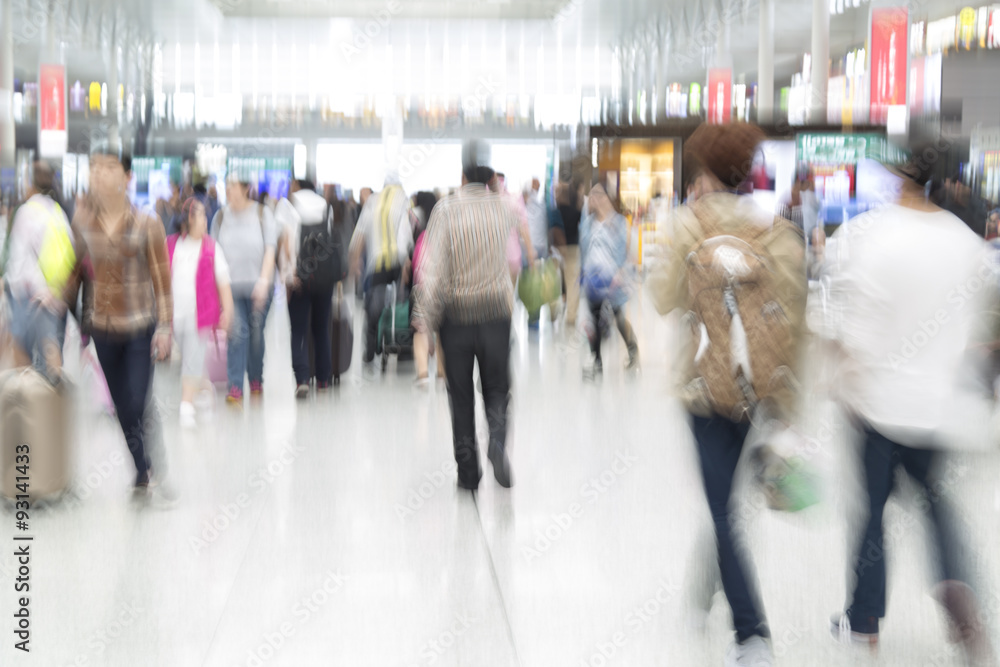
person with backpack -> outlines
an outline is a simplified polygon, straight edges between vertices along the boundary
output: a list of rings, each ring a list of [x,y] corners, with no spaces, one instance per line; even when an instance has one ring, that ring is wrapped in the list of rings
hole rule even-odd
[[[53,196],[54,173],[50,165],[42,160],[33,164],[33,182],[28,188],[26,201],[17,209],[11,222],[2,260],[6,296],[10,305],[11,333],[19,351],[26,355],[37,369],[53,383],[58,382],[62,373],[62,350],[65,331],[67,307],[64,292],[76,262],[72,231],[67,217]]]
[[[389,285],[400,280],[408,271],[413,244],[413,236],[409,213],[409,200],[396,177],[389,176],[381,193],[368,196],[353,234],[349,247],[351,272],[357,280],[362,278],[362,259],[364,255],[364,270],[368,287],[365,292],[364,303],[366,319],[363,355],[363,372],[370,376],[374,375],[374,367],[379,319],[385,306],[386,291]]]
[[[224,254],[207,232],[207,217],[204,205],[198,197],[191,197],[182,204],[179,211],[180,233],[168,237],[166,241],[172,277],[172,290],[174,302],[173,334],[180,350],[182,362],[182,396],[179,408],[181,427],[192,428],[197,426],[194,399],[205,386],[205,363],[207,346],[212,344],[217,331],[227,332],[231,324],[234,310],[229,270]]]
[[[282,228],[281,277],[286,287],[291,330],[292,362],[296,385],[295,396],[300,399],[308,397],[311,371],[307,336],[311,334],[315,360],[316,388],[321,391],[329,388],[333,372],[330,324],[334,289],[344,276],[343,208],[338,201],[332,204],[315,192],[315,186],[307,180],[296,180],[291,182],[289,197],[281,200],[276,208],[275,216]]]
[[[740,186],[749,176],[754,155],[764,135],[757,126],[742,123],[727,125],[701,125],[684,144],[684,164],[694,201],[676,210],[670,258],[646,281],[655,306],[662,315],[679,308],[687,314],[681,321],[690,338],[680,352],[678,391],[690,415],[706,496],[714,525],[723,590],[731,607],[736,638],[726,654],[726,667],[773,665],[768,629],[746,555],[739,550],[731,521],[733,481],[752,423],[766,413],[773,419],[790,420],[795,412],[794,363],[802,333],[807,289],[802,236],[789,222],[769,215],[750,198],[736,194]]]
[[[229,265],[234,305],[234,319],[227,350],[228,402],[233,405],[242,405],[245,375],[248,379],[251,395],[262,395],[265,346],[264,329],[273,294],[277,243],[277,232],[274,217],[266,206],[255,203],[250,196],[250,184],[231,177],[226,182],[227,206],[218,212],[213,222],[211,235],[223,252]]]
[[[629,244],[627,222],[602,185],[598,184],[591,189],[589,200],[589,212],[580,225],[580,257],[582,273],[582,285],[592,318],[592,326],[588,330],[588,337],[593,357],[592,367],[588,374],[594,378],[602,373],[600,320],[604,302],[610,304],[619,330],[626,344],[628,352],[627,370],[637,370],[639,362],[637,339],[624,313],[624,307],[629,298],[628,251]]]

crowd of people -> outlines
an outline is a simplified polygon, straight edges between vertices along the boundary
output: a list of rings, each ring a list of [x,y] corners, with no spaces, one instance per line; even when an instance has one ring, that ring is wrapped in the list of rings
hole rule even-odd
[[[471,140],[462,147],[462,187],[442,197],[423,191],[410,198],[392,175],[378,192],[362,190],[358,205],[299,179],[274,207],[254,201],[251,183],[227,179],[225,207],[208,191],[176,193],[150,216],[129,203],[130,158],[109,151],[91,156],[91,192],[69,219],[53,197],[53,170],[37,162],[29,196],[13,217],[5,247],[4,286],[21,365],[33,365],[56,386],[63,380],[61,351],[68,312],[94,345],[135,470],[135,496],[171,499],[164,473],[150,456],[144,420],[156,360],[166,359],[175,344],[182,359],[181,423],[194,426],[200,396],[213,391],[211,381],[226,382],[226,401],[236,407],[263,391],[266,323],[277,285],[286,292],[297,398],[328,389],[347,367],[338,345],[344,280],[352,275],[363,291],[362,373],[374,376],[377,356],[396,343],[383,329],[386,308],[399,303],[414,356],[417,387],[428,386],[432,356],[449,394],[458,486],[477,490],[483,473],[476,437],[476,366],[488,423],[487,457],[498,485],[511,487],[514,476],[506,453],[511,328],[518,277],[550,260],[558,264],[564,285],[548,310],[574,336],[578,305],[591,357],[584,379],[602,374],[601,340],[613,322],[626,344],[628,372],[639,367],[638,339],[625,313],[639,282],[630,248],[627,220],[613,192],[602,183],[558,183],[550,207],[535,179],[519,193],[510,192],[485,143]],[[969,353],[989,356],[997,336],[990,323],[992,289],[965,297],[976,307],[955,308],[955,288],[995,278],[987,244],[969,226],[928,197],[934,164],[920,146],[896,172],[902,184],[894,202],[851,220],[836,236],[836,252],[807,254],[803,227],[768,213],[739,193],[763,134],[751,124],[700,127],[684,145],[686,204],[674,211],[668,257],[652,269],[644,284],[658,312],[684,312],[675,385],[690,422],[715,533],[720,583],[731,608],[735,637],[726,665],[772,665],[768,625],[748,555],[739,545],[732,521],[734,480],[743,459],[763,460],[760,432],[777,442],[799,419],[801,366],[808,337],[805,315],[810,274],[825,276],[835,317],[827,341],[842,377],[836,398],[861,436],[866,519],[855,551],[853,585],[845,610],[832,618],[831,631],[842,643],[875,646],[887,603],[883,513],[898,466],[923,489],[940,563],[934,590],[972,664],[996,665],[972,582],[961,565],[965,555],[945,498],[934,490],[935,475],[948,452],[989,435],[971,431],[970,406],[991,404],[992,394],[968,382]],[[930,318],[935,333],[902,350]],[[824,248],[818,233],[811,247]]]

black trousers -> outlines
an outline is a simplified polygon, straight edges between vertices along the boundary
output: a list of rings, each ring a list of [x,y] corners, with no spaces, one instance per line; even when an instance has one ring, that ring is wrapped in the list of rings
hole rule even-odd
[[[489,452],[501,453],[505,450],[509,391],[509,346],[511,323],[510,319],[475,325],[461,325],[445,323],[440,327],[440,340],[445,359],[445,368],[452,418],[454,450],[459,479],[464,485],[475,486],[481,477],[475,425],[475,390],[473,374],[474,363],[478,361],[489,432]]]
[[[601,340],[602,336],[600,328],[601,312],[604,301],[588,299],[588,304],[593,320],[593,330],[590,334],[589,339],[592,354],[597,360],[601,359]],[[623,307],[612,307],[616,323],[630,354],[637,350],[637,341],[633,330],[625,315]]]
[[[332,375],[332,358],[330,320],[332,308],[333,287],[321,290],[312,290],[302,289],[288,292],[288,307],[290,319],[292,363],[296,384],[308,384],[313,371],[310,367],[308,337],[311,333],[314,352],[316,382],[330,382]]]

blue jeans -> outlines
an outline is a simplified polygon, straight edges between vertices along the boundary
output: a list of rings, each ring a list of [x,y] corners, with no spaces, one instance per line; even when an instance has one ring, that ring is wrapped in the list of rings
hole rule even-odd
[[[958,555],[963,541],[950,509],[935,484],[934,474],[940,457],[939,453],[931,449],[919,449],[898,444],[869,427],[865,427],[863,461],[869,512],[863,535],[854,562],[855,585],[849,610],[853,630],[860,632],[878,632],[878,619],[885,616],[886,600],[886,569],[883,518],[884,507],[893,488],[897,466],[901,466],[920,487],[919,505],[922,510],[928,511],[933,525],[931,536],[935,541],[939,559],[939,566],[936,575],[937,581],[952,580],[966,581]]]
[[[706,494],[717,538],[719,565],[723,588],[731,608],[737,639],[741,642],[757,634],[766,638],[769,634],[751,578],[752,574],[744,552],[737,544],[731,522],[731,509],[730,504],[734,477],[749,429],[749,423],[738,423],[719,416],[705,417],[693,416],[693,432],[697,447]]]
[[[32,360],[33,366],[51,381],[56,380],[47,367],[44,354],[45,346],[50,343],[57,345],[61,355],[65,336],[66,316],[53,313],[39,304],[30,300],[16,298],[7,285],[6,294],[10,307],[11,323],[11,333],[18,345]]]
[[[233,330],[229,338],[227,357],[227,371],[229,388],[243,389],[245,374],[251,382],[262,382],[265,350],[264,328],[271,303],[270,294],[262,311],[255,311],[252,299],[248,296],[234,296],[234,317]]]

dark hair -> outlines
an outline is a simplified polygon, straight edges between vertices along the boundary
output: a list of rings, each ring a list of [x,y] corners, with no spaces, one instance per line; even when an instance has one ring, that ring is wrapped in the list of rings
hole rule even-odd
[[[190,219],[195,205],[201,206],[207,218],[208,211],[203,201],[199,198],[195,196],[191,196],[184,201],[180,207],[179,220],[179,224],[182,235],[187,235],[189,232]]]
[[[310,180],[306,179],[296,179],[295,182],[298,188],[301,189],[315,191],[315,187],[314,183]]]
[[[423,210],[425,223],[430,220],[431,213],[437,202],[437,198],[432,192],[426,191],[420,191],[415,194],[415,207],[419,207]]]
[[[55,173],[52,167],[47,161],[41,160],[34,160],[33,167],[32,184],[35,190],[42,194],[50,197],[54,194],[55,188]]]
[[[193,186],[193,191],[195,194],[204,196],[207,195],[207,191],[206,186],[202,183],[198,183]]]
[[[92,157],[96,156],[100,156],[112,158],[119,162],[125,173],[131,173],[132,159],[131,154],[126,151],[121,151],[120,153],[108,147],[103,147],[93,151],[91,154]]]
[[[496,175],[492,168],[483,166],[471,166],[463,169],[463,174],[466,180],[470,183],[476,183],[484,185],[489,185]]]

